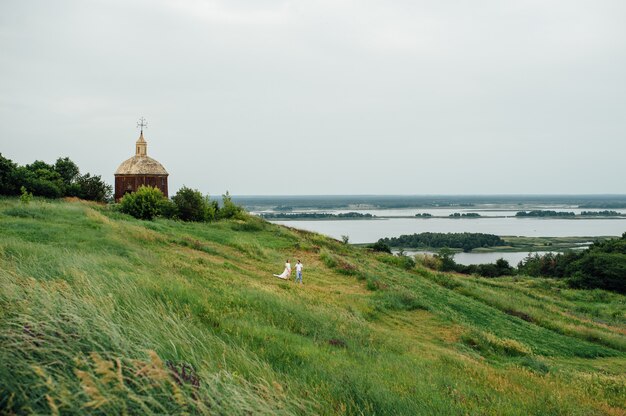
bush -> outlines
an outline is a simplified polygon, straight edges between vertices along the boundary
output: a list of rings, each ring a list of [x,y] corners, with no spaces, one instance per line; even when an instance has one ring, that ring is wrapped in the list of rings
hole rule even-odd
[[[375,243],[371,245],[368,246],[368,248],[374,251],[387,253],[391,255],[391,249],[388,245],[383,242],[379,240]]]
[[[172,199],[176,206],[179,218],[185,221],[198,221],[196,222],[209,221],[215,219],[215,209],[214,204],[211,203],[208,196],[203,196],[199,191],[183,186]]]
[[[432,270],[440,270],[442,264],[441,260],[437,257],[432,255],[426,254],[416,254],[414,257],[417,263]]]
[[[15,183],[15,172],[18,166],[9,159],[3,157],[0,152],[0,194],[5,195],[14,195],[18,193],[19,189]]]
[[[0,153],[0,195],[19,195],[20,187],[25,187],[36,196],[41,196],[49,198],[59,198],[65,196],[77,197],[83,199],[104,202],[110,200],[112,192],[112,187],[103,182],[100,176],[93,176],[89,174],[81,175],[78,166],[67,157],[58,159],[53,166],[42,161],[36,161],[31,164],[23,166],[18,166],[10,160],[5,158]]]
[[[151,220],[160,214],[160,209],[162,206],[165,198],[162,192],[157,187],[142,186],[135,192],[124,195],[120,202],[120,211],[129,214],[138,219]]]
[[[68,188],[68,192],[65,193],[69,196],[77,196],[78,198],[100,202],[105,202],[111,200],[112,194],[112,186],[105,183],[99,175],[92,176],[88,173],[84,175],[79,175],[75,178],[73,183]],[[70,190],[74,190],[75,195],[70,195]]]
[[[32,193],[28,192],[24,186],[22,186],[21,189],[21,194],[20,199],[21,203],[26,205],[30,203],[33,197]]]
[[[174,219],[178,218],[178,209],[176,205],[172,200],[165,198],[164,197],[159,206],[159,216],[170,219]]]
[[[233,201],[228,191],[223,196],[223,203],[221,208],[217,212],[217,218],[222,219],[228,219],[235,218],[244,219],[244,212],[243,208],[237,205]]]

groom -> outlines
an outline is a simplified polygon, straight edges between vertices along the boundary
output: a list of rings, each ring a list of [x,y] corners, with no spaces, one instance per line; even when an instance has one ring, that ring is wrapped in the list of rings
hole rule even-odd
[[[295,265],[296,273],[296,277],[295,281],[296,283],[298,282],[301,284],[303,284],[302,279],[302,272],[303,266],[300,260],[298,260],[296,266]]]

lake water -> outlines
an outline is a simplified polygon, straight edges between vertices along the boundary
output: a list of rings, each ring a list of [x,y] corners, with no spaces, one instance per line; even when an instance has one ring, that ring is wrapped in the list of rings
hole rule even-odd
[[[369,213],[376,216],[389,218],[346,220],[317,220],[271,221],[286,226],[320,233],[338,239],[346,235],[351,243],[372,243],[383,237],[396,237],[400,235],[427,232],[453,233],[465,232],[494,234],[501,236],[556,237],[578,237],[621,236],[626,230],[626,218],[583,218],[569,219],[514,217],[516,211],[538,209],[574,212],[578,214],[583,210],[569,206],[492,206],[466,208],[386,209],[301,210],[292,212],[323,212],[335,214],[351,212]],[[472,264],[491,263],[502,257],[515,267],[528,253],[495,252],[493,253],[459,253],[455,255],[455,262],[462,264]],[[415,213],[429,213],[435,216],[446,217],[454,212],[465,213],[473,212],[481,214],[482,218],[414,218]],[[618,209],[614,211],[626,214],[626,209]],[[588,211],[600,211],[600,209],[584,209]]]
[[[402,218],[359,220],[327,220],[271,221],[286,226],[317,232],[338,239],[343,235],[349,236],[351,243],[370,243],[384,237],[396,237],[400,235],[427,232],[456,233],[461,232],[484,233],[506,236],[557,237],[572,237],[621,236],[626,230],[626,218],[614,219],[560,219],[538,218],[488,218],[466,219],[438,218],[425,219],[415,218]]]
[[[525,252],[501,252],[479,253],[466,253],[462,252],[454,254],[454,261],[459,264],[467,265],[476,264],[495,263],[498,259],[502,258],[508,261],[510,265],[516,267],[518,263],[529,254]],[[421,254],[433,254],[432,252],[420,251],[413,251],[407,250],[404,252],[408,255]],[[542,255],[549,252],[533,252]]]
[[[327,213],[336,214],[352,212],[356,212],[364,214],[369,214],[380,217],[413,217],[417,214],[423,214],[427,213],[439,217],[446,217],[455,213],[476,213],[484,217],[514,217],[517,212],[522,211],[528,211],[538,209],[571,212],[579,214],[583,211],[599,212],[605,209],[582,209],[575,207],[565,205],[535,206],[502,205],[492,206],[481,205],[480,207],[464,208],[459,207],[455,208],[413,208],[391,209],[340,209],[326,210],[306,209],[289,211],[286,213]],[[609,209],[625,215],[626,215],[626,209]],[[258,213],[277,212],[270,210],[256,212]]]

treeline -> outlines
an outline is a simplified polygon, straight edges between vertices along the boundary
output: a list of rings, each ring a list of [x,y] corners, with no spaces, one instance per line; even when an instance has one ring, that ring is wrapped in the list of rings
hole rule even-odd
[[[454,218],[476,218],[481,216],[480,214],[476,213],[452,213],[454,214],[450,214],[449,217]]]
[[[222,205],[220,206],[217,201],[210,199],[208,195],[204,196],[200,191],[183,186],[170,200],[156,187],[141,186],[136,192],[125,194],[116,207],[120,211],[139,219],[150,220],[159,217],[197,222],[208,222],[221,219],[246,219],[247,215],[243,208],[235,204],[228,192],[222,196]]]
[[[594,242],[588,249],[556,254],[549,253],[542,255],[529,255],[518,264],[518,272],[525,275],[561,278],[566,278],[571,286],[582,288],[598,288],[626,293],[626,232],[620,238],[607,240],[600,242]]]
[[[26,165],[21,166],[4,157],[0,153],[0,195],[17,195],[26,193],[49,198],[72,197],[102,202],[110,200],[112,193],[112,187],[104,182],[99,175],[81,174],[78,166],[67,157],[63,158],[58,158],[54,164],[49,164],[38,160]]]
[[[572,212],[559,211],[549,210],[533,210],[531,211],[520,211],[515,214],[516,217],[574,217],[576,213]]]
[[[432,216],[432,214],[428,213],[417,213],[419,214],[415,214],[415,217],[427,218],[431,218]]]
[[[347,213],[341,213],[337,214],[327,213],[263,213],[259,215],[266,219],[320,219],[335,218],[339,219],[348,218],[370,218],[374,217],[373,215],[368,213],[349,212]]]
[[[445,247],[461,249],[467,253],[475,248],[486,247],[503,246],[507,244],[498,235],[479,233],[439,233],[425,232],[423,233],[408,235],[402,235],[398,237],[380,239],[379,242],[387,245],[391,247],[416,248],[420,249],[437,248],[441,248]]]
[[[427,267],[441,271],[452,271],[465,274],[475,274],[485,277],[493,277],[519,275],[563,279],[572,287],[576,288],[593,289],[597,288],[626,294],[626,232],[622,237],[593,243],[588,249],[563,253],[530,254],[517,264],[517,268],[513,267],[504,259],[500,259],[493,263],[473,265],[467,265],[459,264],[454,261],[454,252],[448,248],[443,248],[437,255],[415,255],[418,262]],[[381,241],[369,248],[378,251],[386,251],[385,246]]]
[[[583,216],[617,216],[624,215],[616,211],[608,210],[604,210],[602,211],[582,211],[580,215]]]

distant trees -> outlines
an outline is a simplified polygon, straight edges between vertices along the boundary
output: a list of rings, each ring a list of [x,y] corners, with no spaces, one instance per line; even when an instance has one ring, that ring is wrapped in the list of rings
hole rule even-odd
[[[549,210],[533,210],[531,211],[520,211],[516,213],[515,217],[575,217],[575,212],[569,212]]]
[[[476,213],[452,213],[454,214],[450,214],[449,217],[454,218],[477,218],[481,216],[480,214]]]
[[[388,245],[383,242],[379,240],[379,241],[375,243],[368,246],[371,250],[379,252],[382,252],[390,254],[392,253],[391,249]]]
[[[22,186],[34,195],[52,198],[57,198],[67,196],[75,196],[80,198],[102,202],[109,200],[112,193],[112,187],[104,182],[100,176],[92,176],[88,173],[81,176],[78,166],[67,157],[59,159],[52,165],[39,160],[21,167],[0,154],[0,195],[18,195]]]
[[[623,215],[625,214],[620,214],[619,212],[611,210],[605,210],[601,211],[582,211],[580,215],[583,216],[618,216]]]
[[[371,214],[367,213],[352,212],[335,214],[331,213],[307,212],[302,212],[298,213],[262,213],[261,216],[266,219],[331,219],[335,218],[340,219],[355,219],[370,218],[375,217]]]
[[[598,288],[626,293],[626,232],[620,238],[607,240],[593,243],[588,249],[557,254],[549,253],[542,255],[529,255],[518,264],[518,273],[534,276],[565,278],[572,287],[587,288]]]
[[[422,233],[409,235],[402,235],[398,237],[380,239],[379,241],[392,247],[417,248],[423,249],[448,247],[449,248],[458,248],[468,252],[475,248],[486,247],[502,246],[506,244],[500,237],[492,234],[476,233],[436,233],[426,232]]]

